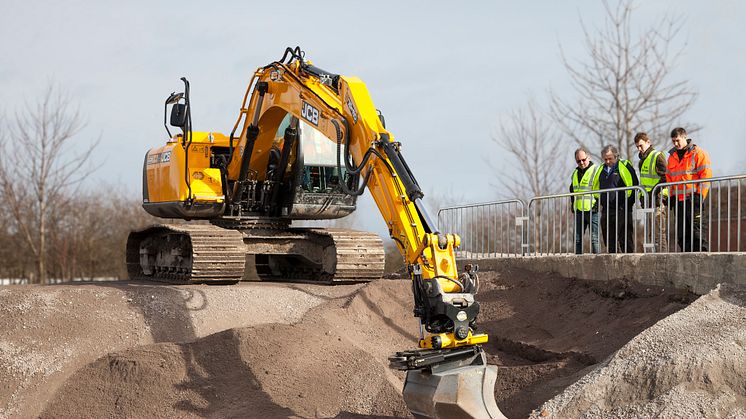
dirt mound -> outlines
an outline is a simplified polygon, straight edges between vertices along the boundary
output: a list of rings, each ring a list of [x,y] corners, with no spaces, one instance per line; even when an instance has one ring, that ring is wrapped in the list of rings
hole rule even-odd
[[[511,418],[527,417],[534,408],[558,393],[580,377],[593,365],[602,361],[636,335],[659,320],[686,306],[695,297],[685,291],[643,286],[631,283],[614,283],[561,278],[554,274],[537,274],[518,269],[498,272],[483,272],[480,277],[482,285],[478,298],[483,305],[479,324],[490,336],[490,342],[485,346],[490,362],[498,366],[495,396],[502,413]]]
[[[152,345],[106,356],[80,370],[69,379],[46,408],[41,418],[78,418],[81,410],[95,412],[97,417],[187,417],[244,418],[249,413],[255,417],[315,417],[408,416],[401,396],[402,376],[396,376],[387,366],[387,357],[394,347],[407,348],[415,344],[411,330],[418,330],[409,308],[409,282],[376,281],[352,297],[331,299],[322,308],[310,310],[301,322],[293,325],[274,324],[229,330],[189,343]]]
[[[141,283],[99,283],[44,286],[18,286],[0,287],[0,419],[36,417],[62,384],[79,369],[108,354],[159,342],[190,342],[213,333],[232,328],[270,323],[277,324],[298,322],[310,308],[329,300],[351,295],[359,289],[359,285],[328,287],[307,284],[301,287],[284,284],[244,284],[228,287],[154,285]]]
[[[702,297],[685,309],[666,318],[638,335],[600,366],[543,406],[534,416],[606,418],[746,417],[746,288],[724,285]]]
[[[95,412],[97,417],[246,417],[247,413],[259,417],[409,417],[401,396],[403,373],[388,370],[387,357],[395,351],[414,347],[419,329],[412,312],[411,283],[407,280],[380,280],[349,292],[323,298],[326,302],[309,310],[297,324],[261,324],[229,330],[189,342],[163,343],[114,352],[73,373],[45,407],[42,417],[80,417],[80,411]],[[689,296],[678,291],[570,280],[520,271],[482,272],[482,289],[478,297],[482,305],[481,328],[491,336],[486,348],[491,362],[499,367],[495,396],[501,409],[508,417],[525,417],[537,406],[552,397],[645,328],[687,304]],[[279,285],[302,291],[308,297],[325,290],[301,285]],[[280,307],[265,312],[264,323],[286,308]]]
[[[344,416],[345,412],[363,412],[374,414],[383,410],[406,414],[396,386],[386,383],[384,367],[371,361],[370,357],[337,341],[331,342],[314,339],[305,342],[311,350],[311,356],[301,346],[289,345],[278,338],[299,332],[296,328],[283,325],[224,331],[190,344],[159,344],[109,355],[82,369],[68,381],[49,404],[40,418],[80,418],[81,406],[96,417],[179,417],[183,418],[308,417],[323,417]],[[328,360],[310,359],[317,357],[322,347]],[[391,401],[399,402],[391,407]]]
[[[408,417],[401,395],[403,374],[389,370],[387,357],[395,351],[414,347],[419,327],[412,313],[411,283],[407,280],[380,280],[367,285],[326,287],[307,284],[245,284],[229,287],[186,286],[180,287],[131,284],[112,284],[9,287],[0,290],[0,401],[0,417],[81,417],[81,411],[93,417],[239,417],[254,416],[281,417]],[[482,273],[480,328],[491,336],[486,348],[490,361],[499,368],[495,394],[502,412],[511,418],[528,416],[532,409],[559,393],[642,331],[690,303],[691,295],[675,290],[574,280],[514,270]],[[672,400],[684,394],[677,390],[664,395]]]

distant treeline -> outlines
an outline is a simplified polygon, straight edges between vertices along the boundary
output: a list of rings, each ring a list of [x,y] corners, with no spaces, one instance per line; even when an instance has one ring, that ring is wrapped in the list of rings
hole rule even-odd
[[[16,213],[4,199],[0,203],[0,278],[27,278],[30,283],[65,281],[76,279],[90,279],[103,277],[126,278],[125,249],[127,235],[131,229],[145,226],[156,220],[142,210],[139,199],[127,193],[103,189],[60,200],[50,209],[45,228],[45,279],[40,279],[38,273],[38,257],[33,247],[35,242],[27,237],[37,237],[39,226],[32,212],[28,212],[26,219],[17,220],[16,215],[23,218],[24,212]]]

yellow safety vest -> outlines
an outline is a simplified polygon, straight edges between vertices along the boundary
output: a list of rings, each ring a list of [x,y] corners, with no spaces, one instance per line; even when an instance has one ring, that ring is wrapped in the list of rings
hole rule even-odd
[[[640,182],[646,192],[650,193],[655,186],[660,182],[660,176],[656,170],[658,157],[664,153],[653,149],[648,155],[642,163],[640,169]],[[663,188],[660,192],[662,196],[668,197],[669,193],[668,188]]]
[[[587,169],[583,175],[582,179],[578,179],[578,168],[575,169],[572,176],[572,180],[573,192],[589,192],[592,190],[598,190],[599,186],[600,166],[594,164]],[[574,197],[574,208],[578,211],[591,211],[599,196],[597,192],[594,194],[582,195]]]
[[[628,162],[630,164],[629,160],[618,160],[618,168],[620,176],[623,181],[625,186],[632,186],[632,176],[627,166]],[[628,190],[625,192],[628,199],[632,194],[632,190]]]

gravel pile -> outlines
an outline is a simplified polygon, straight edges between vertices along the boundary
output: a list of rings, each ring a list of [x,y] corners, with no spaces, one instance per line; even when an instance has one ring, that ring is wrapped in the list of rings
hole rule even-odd
[[[686,308],[662,320],[638,335],[602,364],[535,411],[532,417],[584,418],[746,418],[746,288],[727,285],[721,285]]]

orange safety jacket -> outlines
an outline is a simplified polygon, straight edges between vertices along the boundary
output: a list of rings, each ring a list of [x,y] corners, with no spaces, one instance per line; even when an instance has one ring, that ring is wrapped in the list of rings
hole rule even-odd
[[[669,153],[668,163],[666,177],[667,182],[675,182],[702,179],[707,179],[712,177],[712,172],[710,158],[706,152],[692,143],[688,143],[683,158],[679,159],[675,146]],[[687,197],[691,198],[695,192],[701,195],[702,199],[706,198],[709,191],[709,182],[701,182],[703,183],[675,185],[670,187],[670,196],[682,202]]]

